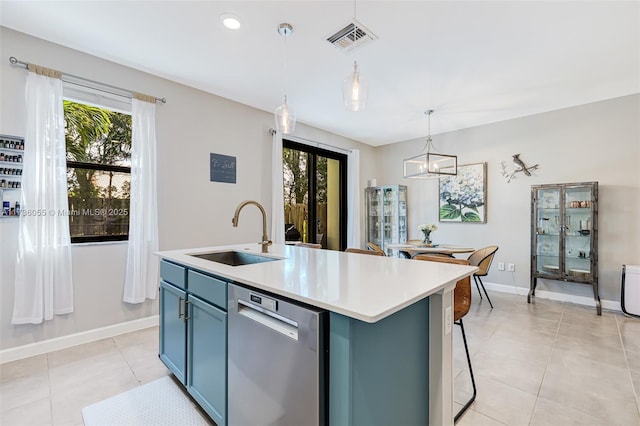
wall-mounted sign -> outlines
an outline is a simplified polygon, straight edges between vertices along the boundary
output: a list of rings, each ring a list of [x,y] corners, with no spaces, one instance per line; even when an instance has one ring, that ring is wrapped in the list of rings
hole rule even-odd
[[[218,154],[210,153],[210,181],[215,182],[236,183],[236,157]]]

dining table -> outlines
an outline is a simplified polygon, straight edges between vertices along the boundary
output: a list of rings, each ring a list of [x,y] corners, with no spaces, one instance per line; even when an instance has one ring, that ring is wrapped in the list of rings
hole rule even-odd
[[[419,243],[397,243],[395,244],[386,244],[386,248],[397,250],[402,257],[411,258],[417,254],[429,254],[446,255],[452,257],[456,254],[473,253],[475,248],[448,244],[428,244],[430,245]]]

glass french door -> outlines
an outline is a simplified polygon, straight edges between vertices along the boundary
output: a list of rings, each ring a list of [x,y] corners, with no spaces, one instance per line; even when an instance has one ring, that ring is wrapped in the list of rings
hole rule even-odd
[[[346,179],[347,159],[346,155],[302,144],[283,139],[283,164],[285,219],[285,241],[298,241],[321,244],[324,249],[343,250],[346,246]]]

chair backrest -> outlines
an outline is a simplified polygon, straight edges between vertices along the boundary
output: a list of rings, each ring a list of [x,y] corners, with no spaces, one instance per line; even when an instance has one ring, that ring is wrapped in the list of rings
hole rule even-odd
[[[367,242],[367,247],[372,251],[380,253],[384,256],[386,256],[387,255],[385,251],[378,245],[372,242]]]
[[[321,249],[322,247],[322,245],[321,244],[311,243],[299,243],[295,245],[299,247],[304,247],[317,249]]]
[[[471,303],[471,294],[470,275],[457,282],[454,291],[454,322],[465,316],[469,311]],[[423,260],[437,262],[457,264],[466,265],[470,264],[468,260],[439,256],[435,256],[427,254],[419,254],[414,257],[415,260]]]
[[[349,248],[345,249],[345,252],[363,254],[379,256],[385,256],[384,253],[370,250],[366,250],[357,248]]]
[[[479,270],[473,275],[480,276],[486,276],[490,267],[495,254],[498,249],[498,246],[488,246],[477,250],[470,255],[468,259],[470,265],[479,267]]]

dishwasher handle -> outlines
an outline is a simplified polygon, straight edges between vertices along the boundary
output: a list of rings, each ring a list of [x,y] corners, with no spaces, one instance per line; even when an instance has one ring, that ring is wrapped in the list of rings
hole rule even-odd
[[[237,299],[238,308],[237,312],[248,319],[259,323],[277,332],[295,340],[298,341],[298,323],[290,319],[273,312],[264,309],[251,303],[241,299]]]

